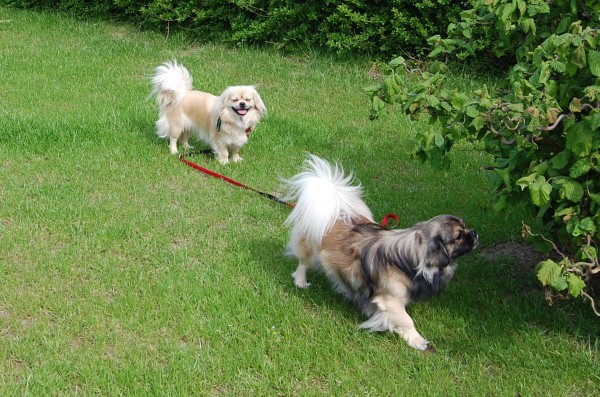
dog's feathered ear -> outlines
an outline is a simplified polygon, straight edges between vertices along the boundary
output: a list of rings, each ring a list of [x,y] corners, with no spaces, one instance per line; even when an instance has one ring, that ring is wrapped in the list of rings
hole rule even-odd
[[[442,268],[450,264],[450,258],[448,253],[445,247],[444,242],[441,236],[435,235],[427,244],[425,252],[425,265],[428,267]]]
[[[255,88],[253,92],[253,97],[255,105],[258,110],[263,117],[267,114],[267,109],[265,105]]]
[[[225,109],[227,105],[231,92],[229,88],[227,88],[219,97],[218,95],[215,105],[213,109],[213,116],[216,120],[217,119],[221,116]]]

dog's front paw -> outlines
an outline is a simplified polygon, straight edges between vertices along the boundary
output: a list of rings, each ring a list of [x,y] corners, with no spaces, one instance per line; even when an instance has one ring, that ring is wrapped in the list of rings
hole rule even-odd
[[[297,271],[291,274],[294,280],[294,285],[299,288],[304,289],[308,288],[311,284],[307,281],[306,276],[306,274],[300,274]]]
[[[239,154],[236,154],[232,155],[232,161],[237,163],[238,162],[242,161],[243,159]]]
[[[218,160],[221,165],[225,165],[228,164],[229,161],[228,158],[218,158]]]
[[[294,282],[295,286],[298,288],[302,289],[306,289],[310,287],[311,285],[311,283],[309,282],[300,283]]]
[[[414,349],[422,351],[427,350],[428,350],[430,342],[426,340],[420,336],[412,338],[410,338],[406,340],[409,346],[413,347]]]

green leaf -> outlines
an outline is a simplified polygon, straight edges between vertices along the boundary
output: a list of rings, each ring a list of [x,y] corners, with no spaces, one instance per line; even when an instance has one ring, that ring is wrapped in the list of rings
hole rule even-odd
[[[473,118],[478,117],[480,113],[476,106],[475,105],[471,105],[466,107],[465,112],[467,116]]]
[[[571,219],[573,215],[576,215],[576,211],[574,207],[568,207],[557,211],[554,213],[554,217],[557,221],[561,218],[563,222],[567,222],[570,218]]]
[[[474,127],[477,131],[480,131],[485,125],[486,121],[485,116],[481,116],[483,117],[477,117],[473,119],[470,125]]]
[[[567,225],[567,230],[571,235],[575,237],[584,236],[589,236],[594,234],[596,230],[596,227],[591,217],[588,217],[580,220],[574,218],[570,219]]]
[[[575,98],[572,99],[570,104],[569,105],[569,110],[572,112],[576,113],[581,112],[581,108],[582,106],[581,101],[580,99],[575,97]]]
[[[425,99],[427,103],[431,106],[435,108],[440,102],[438,98],[436,96],[432,95],[428,95]]]
[[[524,107],[523,103],[512,103],[508,105],[507,104],[508,109],[514,112],[523,113],[524,111]]]
[[[527,3],[523,0],[517,0],[517,6],[519,10],[521,16],[523,16],[524,15],[526,11]]]
[[[583,289],[585,288],[586,284],[584,280],[580,277],[574,273],[569,273],[567,276],[567,280],[569,292],[573,297],[578,297]]]
[[[546,161],[541,161],[540,163],[531,168],[531,171],[539,175],[543,175],[546,174],[548,167],[548,162]]]
[[[590,159],[587,156],[576,161],[571,167],[570,172],[569,174],[571,178],[577,178],[588,173],[591,170],[592,166]]]
[[[579,157],[581,157],[589,155],[592,147],[593,139],[593,132],[587,128],[587,123],[580,122],[573,125],[573,127],[568,129],[567,133],[566,146],[569,149]]]
[[[558,291],[563,291],[567,289],[568,287],[567,279],[563,276],[559,276],[551,285],[552,287]]]
[[[443,148],[445,145],[445,141],[444,137],[440,134],[436,134],[438,133],[434,134],[434,140],[435,146],[437,146],[439,148]]]
[[[506,21],[510,19],[511,15],[517,10],[517,5],[514,3],[507,3],[509,4],[504,4],[504,7],[501,6],[497,8],[500,13],[500,16],[499,16],[502,21]]]
[[[553,71],[560,73],[564,73],[566,70],[566,66],[563,62],[556,60],[551,60],[550,62],[550,66]]]
[[[453,107],[457,110],[461,110],[465,105],[468,100],[468,98],[466,94],[460,93],[454,93],[454,94],[451,99],[451,103]]]
[[[566,16],[561,20],[556,29],[556,34],[560,34],[564,33],[567,29],[571,22],[571,20],[570,16]]]
[[[583,231],[586,234],[591,234],[595,233],[596,229],[595,223],[591,217],[586,217],[579,222],[579,229]]]
[[[600,52],[598,51],[589,51],[588,54],[588,63],[590,71],[594,76],[599,77],[600,77]]]
[[[521,190],[524,190],[532,184],[537,176],[537,175],[538,174],[534,173],[524,177],[523,177],[516,181],[516,184],[521,187]]]
[[[506,169],[494,169],[494,173],[503,184],[508,188],[510,188],[510,174],[508,170]],[[524,189],[524,187],[521,188]]]
[[[592,246],[587,246],[589,247],[581,247],[586,249],[580,249],[581,260],[582,259],[586,260],[588,259],[593,260],[597,259],[597,250],[596,248]]]
[[[591,114],[592,115],[585,118],[589,120],[590,128],[592,131],[597,130],[600,126],[600,111],[596,111]]]
[[[535,4],[528,4],[527,9],[529,15],[532,16],[543,13],[549,13],[550,9],[549,5],[545,3],[539,3]]]
[[[572,52],[570,60],[572,64],[577,66],[577,67],[581,68],[585,66],[586,59],[586,55],[585,46],[581,45],[578,47]]]
[[[532,203],[537,206],[540,207],[546,204],[550,201],[550,195],[552,188],[550,184],[546,180],[544,176],[539,176],[533,183],[529,185],[530,195]]]
[[[562,186],[560,190],[560,194],[561,198],[565,198],[573,202],[577,203],[583,199],[584,191],[580,183],[571,180],[567,180]]]
[[[592,194],[594,193],[590,194],[590,197],[595,204],[600,205],[600,194]]]
[[[533,18],[522,18],[519,23],[524,32],[527,33],[535,34],[536,30],[536,26],[535,22]]]
[[[538,82],[539,84],[543,84],[547,82],[549,78],[551,73],[550,66],[548,62],[542,62],[539,71],[539,77]]]
[[[555,283],[560,276],[561,272],[561,267],[557,263],[550,259],[540,262],[537,266],[537,279],[541,282],[543,286],[551,285]]]
[[[552,158],[550,161],[551,166],[557,170],[561,170],[565,167],[566,167],[569,161],[570,157],[570,151],[568,150],[563,150]]]
[[[436,46],[427,56],[431,58],[435,58],[435,57],[444,52],[445,52],[444,48],[440,47],[441,46]]]
[[[374,96],[372,100],[372,108],[374,112],[379,113],[385,106],[385,104],[379,97],[375,96]]]
[[[389,62],[388,65],[392,67],[393,68],[395,68],[401,65],[403,65],[405,64],[405,60],[402,56],[398,56]]]

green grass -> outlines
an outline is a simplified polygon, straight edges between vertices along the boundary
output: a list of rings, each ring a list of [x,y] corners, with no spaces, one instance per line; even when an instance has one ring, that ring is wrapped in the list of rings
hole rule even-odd
[[[79,21],[63,16],[0,8],[0,319],[0,396],[34,396],[67,395],[144,396],[218,395],[245,396],[297,395],[382,396],[597,396],[599,391],[598,322],[585,305],[562,303],[548,308],[531,268],[518,267],[510,256],[491,261],[481,254],[487,246],[518,239],[524,212],[515,209],[504,216],[493,213],[490,189],[482,167],[489,159],[467,148],[454,152],[452,170],[443,175],[409,159],[403,150],[410,136],[427,125],[393,113],[375,122],[368,121],[368,100],[360,88],[372,83],[369,61],[345,60],[318,54],[285,55],[264,49],[231,48],[139,31],[127,25]],[[282,224],[290,209],[252,193],[198,173],[168,154],[167,144],[154,136],[155,103],[147,100],[150,75],[158,64],[175,57],[191,70],[197,88],[216,93],[231,84],[256,84],[270,112],[243,151],[244,163],[221,166],[212,158],[197,157],[195,161],[258,189],[278,194],[279,179],[297,173],[307,151],[341,163],[364,185],[367,199],[378,219],[388,212],[399,213],[402,227],[444,212],[460,215],[482,235],[482,248],[462,260],[455,279],[440,297],[409,307],[418,329],[437,349],[435,355],[412,350],[395,334],[369,334],[356,328],[362,319],[355,309],[334,293],[322,275],[312,275],[313,285],[307,292],[294,288],[290,275],[296,264],[282,255],[288,233]]]

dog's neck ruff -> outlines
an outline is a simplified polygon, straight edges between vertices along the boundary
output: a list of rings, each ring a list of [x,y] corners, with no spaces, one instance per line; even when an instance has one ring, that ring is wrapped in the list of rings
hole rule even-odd
[[[216,124],[216,128],[217,132],[219,132],[221,131],[221,127],[222,123],[220,116],[217,120]],[[252,132],[252,128],[251,127],[247,127],[245,130],[246,135],[249,137],[251,132]]]

